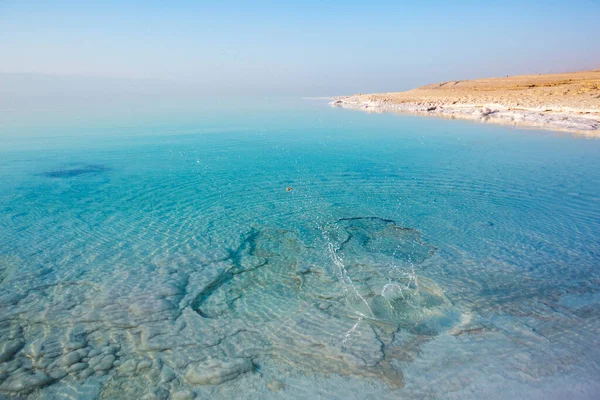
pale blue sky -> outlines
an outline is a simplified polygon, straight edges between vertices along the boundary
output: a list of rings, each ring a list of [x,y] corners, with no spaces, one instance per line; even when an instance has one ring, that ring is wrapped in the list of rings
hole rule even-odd
[[[281,1],[97,1],[52,1],[0,0],[0,73],[36,73],[104,77],[159,79],[211,90],[225,89],[236,92],[295,93],[317,95],[400,90],[438,81],[524,73],[557,72],[600,67],[600,2],[596,0],[553,1],[428,1],[417,4],[397,1],[303,1],[291,5]]]

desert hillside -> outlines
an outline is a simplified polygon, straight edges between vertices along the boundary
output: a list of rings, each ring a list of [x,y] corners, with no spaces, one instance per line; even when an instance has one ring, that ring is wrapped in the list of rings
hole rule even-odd
[[[426,102],[450,104],[501,104],[508,107],[531,109],[546,111],[559,111],[600,112],[600,70],[570,73],[528,75],[460,81],[452,81],[427,85],[406,92],[360,95],[364,100],[387,101],[397,103],[414,102]]]

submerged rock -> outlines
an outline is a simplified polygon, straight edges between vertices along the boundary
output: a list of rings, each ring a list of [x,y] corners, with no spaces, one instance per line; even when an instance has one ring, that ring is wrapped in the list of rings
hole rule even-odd
[[[94,382],[110,399],[127,392],[150,399],[194,399],[193,385],[224,385],[255,368],[252,360],[263,361],[262,356],[273,357],[316,374],[325,373],[380,378],[394,386],[402,385],[402,375],[387,362],[387,344],[395,330],[421,326],[437,332],[444,321],[439,318],[428,324],[426,316],[444,314],[445,303],[441,295],[430,295],[436,287],[417,277],[413,269],[437,250],[421,238],[420,232],[377,217],[334,220],[321,231],[297,232],[267,227],[253,228],[212,259],[195,262],[186,259],[175,267],[151,266],[136,280],[126,279],[88,294],[84,285],[72,285],[51,289],[66,291],[75,303],[65,302],[65,310],[49,306],[53,318],[62,322],[83,321],[77,329],[56,327],[48,334],[35,338],[24,345],[22,331],[7,323],[0,328],[4,343],[0,344],[0,355],[8,361],[0,363],[0,387],[3,393],[23,396],[46,385],[53,385],[41,393],[53,393],[56,386]],[[286,389],[284,383],[272,376],[262,388],[275,393]],[[82,315],[77,302],[88,302],[91,312]]]
[[[190,383],[200,385],[214,385],[229,381],[234,379],[240,375],[253,370],[253,363],[248,358],[230,358],[221,360],[217,359],[210,359],[202,363],[190,367],[185,375],[185,379]]]
[[[137,361],[133,359],[129,359],[122,363],[119,368],[119,371],[125,373],[131,373],[135,372],[138,366],[138,362]]]
[[[193,400],[194,398],[194,394],[192,391],[186,390],[182,390],[172,394],[171,398],[174,400]]]
[[[307,263],[301,262],[296,265],[295,272],[298,275],[303,275],[307,274],[311,272],[311,265]]]
[[[70,168],[63,168],[45,172],[43,175],[50,178],[70,178],[77,177],[81,175],[89,175],[102,173],[110,170],[109,168],[103,165],[91,164],[87,164],[85,165],[81,165]]]
[[[77,363],[72,365],[67,369],[67,373],[73,373],[81,371],[87,368],[89,366],[85,363]]]
[[[169,392],[166,388],[159,386],[159,387],[141,397],[141,399],[146,400],[167,400],[169,397]]]
[[[153,363],[152,361],[148,359],[144,359],[137,364],[137,371],[139,371],[151,368]]]
[[[115,356],[111,354],[104,356],[100,363],[94,366],[94,370],[99,371],[104,371],[108,370],[112,368],[115,361]]]
[[[339,219],[336,223],[326,228],[330,241],[339,243],[337,252],[347,262],[379,263],[381,257],[390,257],[397,261],[412,265],[421,263],[434,254],[437,249],[423,240],[419,231],[415,229],[401,226],[392,220],[375,217],[352,217]]]
[[[24,340],[12,340],[4,343],[0,346],[0,362],[4,362],[10,360],[16,353],[22,349],[25,344]]]
[[[42,372],[36,372],[32,373],[24,372],[23,373],[15,374],[8,377],[5,382],[0,385],[0,392],[19,393],[28,393],[34,390],[48,385],[54,381],[54,379]]]
[[[64,367],[68,367],[79,362],[80,361],[89,353],[83,349],[80,349],[66,354],[60,359],[59,364]]]
[[[285,384],[281,381],[276,379],[273,379],[266,383],[267,388],[272,392],[278,392],[285,388]]]

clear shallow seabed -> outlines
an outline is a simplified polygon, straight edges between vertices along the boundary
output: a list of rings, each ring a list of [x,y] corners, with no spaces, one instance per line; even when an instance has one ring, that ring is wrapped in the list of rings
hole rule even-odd
[[[443,398],[598,398],[600,390],[600,142],[558,134],[430,118],[390,115],[370,115],[327,107],[323,101],[262,100],[249,106],[160,107],[135,111],[113,105],[113,111],[41,108],[19,111],[4,108],[0,117],[0,397],[129,399],[134,398],[324,398],[328,399]]]

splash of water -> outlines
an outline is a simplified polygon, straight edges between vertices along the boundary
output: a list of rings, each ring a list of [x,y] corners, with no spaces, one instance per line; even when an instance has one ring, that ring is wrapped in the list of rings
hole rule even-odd
[[[369,318],[376,318],[368,302],[359,292],[351,278],[350,278],[346,269],[342,258],[337,253],[332,242],[328,240],[328,249],[334,264],[336,267],[336,273],[342,285],[346,299],[350,304],[349,295],[354,296],[364,303],[371,316],[366,315],[355,307],[354,310],[361,318],[371,317]]]
[[[395,310],[395,308],[391,301],[401,298],[405,304],[413,308],[417,308],[417,305],[420,294],[419,295],[420,290],[418,277],[411,262],[409,271],[405,271],[395,264],[392,265],[390,269],[391,274],[388,274],[388,283],[384,285],[380,293],[380,294],[386,302],[390,310]]]

